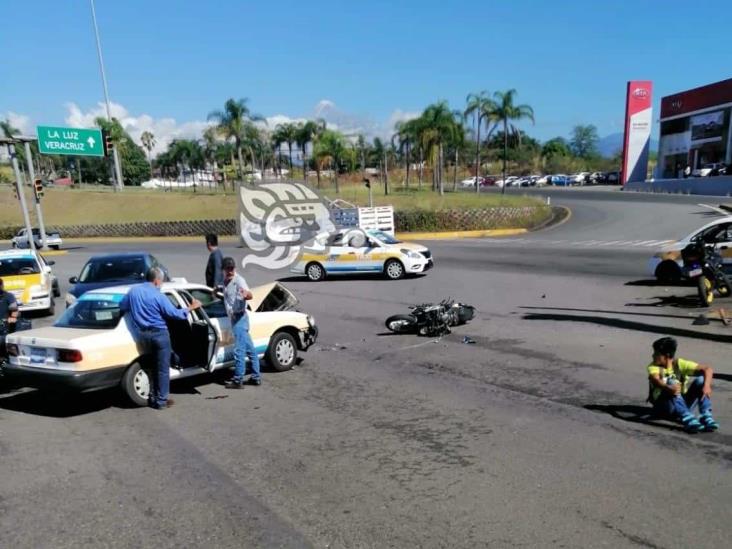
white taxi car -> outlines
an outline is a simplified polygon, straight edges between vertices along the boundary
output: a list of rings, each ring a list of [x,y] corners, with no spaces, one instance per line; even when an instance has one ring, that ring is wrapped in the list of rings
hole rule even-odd
[[[311,281],[322,281],[326,276],[357,273],[379,273],[393,280],[402,278],[406,275],[423,273],[435,266],[430,250],[422,245],[400,241],[385,232],[377,230],[365,230],[352,228],[339,230],[333,233],[322,233],[316,237],[314,246],[305,249],[301,258],[291,269],[293,273],[305,275]]]
[[[705,225],[679,240],[668,244],[655,253],[649,262],[649,273],[662,282],[672,282],[680,280],[683,276],[683,262],[681,256],[681,250],[691,243],[698,242],[709,244],[714,244],[718,252],[722,256],[725,272],[732,272],[732,216],[725,216]]]
[[[45,311],[50,315],[55,314],[55,303],[54,298],[59,296],[58,283],[51,269],[54,262],[45,260],[41,254],[30,250],[10,250],[0,252],[0,277],[4,282],[4,289],[15,296],[21,311]]]
[[[5,375],[28,387],[63,387],[84,391],[120,386],[133,404],[146,406],[150,390],[149,370],[152,360],[136,342],[134,325],[120,310],[120,302],[132,286],[118,286],[88,291],[69,307],[53,326],[9,334],[6,342],[9,359],[4,369]],[[187,321],[170,321],[169,328],[173,352],[170,374],[171,381],[233,366],[234,341],[231,325],[222,301],[212,289],[202,285],[185,282],[164,283],[161,290],[175,307],[186,307],[194,298],[202,301],[203,307],[190,313]],[[250,333],[258,353],[277,371],[287,370],[296,364],[298,351],[304,351],[316,341],[318,330],[312,317],[293,309],[298,301],[289,290],[277,282],[250,289],[254,298],[247,303],[251,310]]]

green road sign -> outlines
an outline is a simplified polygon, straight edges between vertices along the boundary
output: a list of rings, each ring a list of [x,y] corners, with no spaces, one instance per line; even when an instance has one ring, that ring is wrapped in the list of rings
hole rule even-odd
[[[88,129],[57,127],[37,126],[39,152],[43,154],[56,155],[71,155],[104,157],[104,147],[101,129]]]

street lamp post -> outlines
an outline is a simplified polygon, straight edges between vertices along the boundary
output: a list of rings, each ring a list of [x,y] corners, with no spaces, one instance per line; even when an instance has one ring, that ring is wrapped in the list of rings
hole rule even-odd
[[[103,85],[106,107],[107,120],[111,123],[111,110],[107,82],[104,67],[101,45],[97,23],[95,9],[95,4],[94,0],[90,0],[93,23],[95,33],[98,57],[101,77]],[[122,177],[121,166],[117,147],[114,147],[113,151],[114,165],[114,169],[116,177],[116,187],[121,189],[124,185]]]
[[[35,250],[35,244],[32,232],[32,227],[28,213],[25,198],[25,192],[23,186],[23,179],[17,157],[15,145],[18,141],[13,138],[0,138],[0,143],[7,145],[16,180],[16,188],[23,215],[29,247],[30,250]]]

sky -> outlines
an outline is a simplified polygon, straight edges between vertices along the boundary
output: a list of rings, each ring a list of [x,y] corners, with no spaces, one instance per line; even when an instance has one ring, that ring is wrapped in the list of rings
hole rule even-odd
[[[425,0],[313,1],[177,0],[96,0],[96,9],[113,111],[136,140],[145,129],[157,135],[159,151],[171,138],[200,136],[210,111],[222,107],[227,97],[248,98],[251,110],[266,117],[271,123],[322,116],[343,132],[388,136],[395,122],[415,116],[430,103],[445,98],[454,109],[463,109],[467,93],[516,88],[519,102],[533,106],[537,123],[520,126],[539,140],[568,135],[575,124],[596,124],[600,137],[622,131],[626,81],[643,78],[654,82],[654,121],[657,117],[661,96],[732,77],[732,50],[728,30],[732,15],[730,0],[621,0]],[[36,124],[86,126],[105,112],[89,0],[0,1],[0,118],[7,118],[23,131],[33,133]]]

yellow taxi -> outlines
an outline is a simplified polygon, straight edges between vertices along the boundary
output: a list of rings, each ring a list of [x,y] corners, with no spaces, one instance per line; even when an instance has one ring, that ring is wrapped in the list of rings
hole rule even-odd
[[[10,250],[0,252],[0,277],[4,282],[4,289],[13,294],[17,300],[20,311],[46,311],[50,316],[55,313],[54,295],[57,291],[55,284],[55,278],[51,269],[52,261],[46,261],[39,253],[29,250]]]

